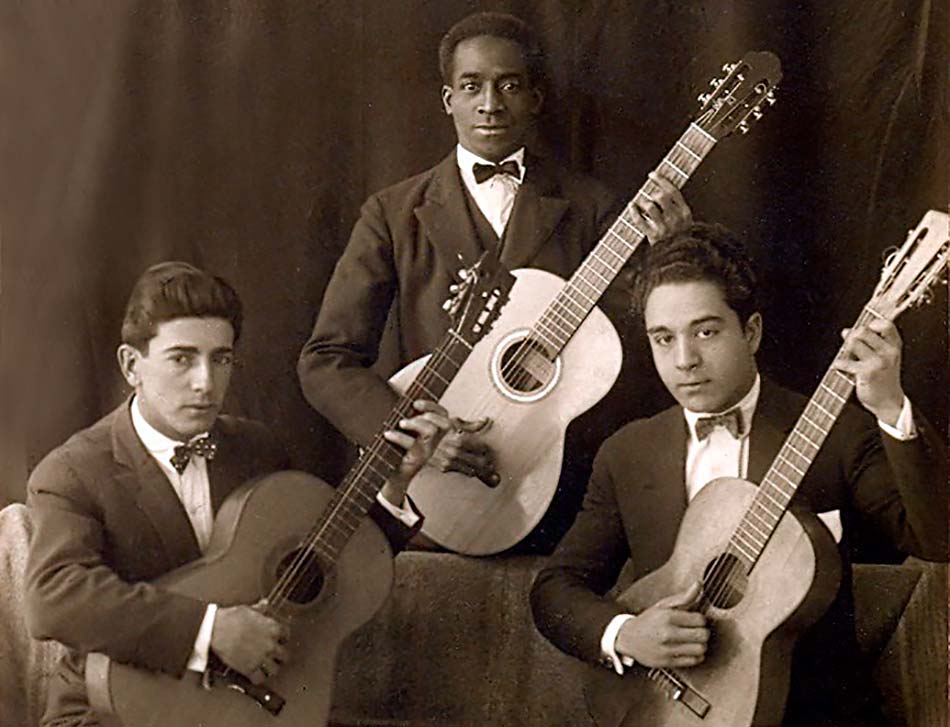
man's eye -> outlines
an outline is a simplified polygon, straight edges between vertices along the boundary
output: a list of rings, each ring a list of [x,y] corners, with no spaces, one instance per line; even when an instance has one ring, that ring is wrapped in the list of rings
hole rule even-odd
[[[660,336],[655,336],[653,339],[655,345],[662,346],[668,346],[673,338],[668,335],[662,335]]]
[[[477,83],[471,82],[464,82],[461,86],[461,90],[468,92],[473,92],[477,91],[479,87]]]
[[[503,84],[501,88],[507,93],[516,93],[521,90],[521,84],[516,81],[508,81]]]
[[[186,354],[177,354],[172,356],[171,360],[175,365],[180,366],[187,366],[190,362],[190,357]]]
[[[234,355],[230,353],[223,353],[215,355],[213,359],[216,364],[230,366],[234,364]]]
[[[698,338],[707,339],[715,336],[718,331],[712,328],[702,328],[697,333]]]

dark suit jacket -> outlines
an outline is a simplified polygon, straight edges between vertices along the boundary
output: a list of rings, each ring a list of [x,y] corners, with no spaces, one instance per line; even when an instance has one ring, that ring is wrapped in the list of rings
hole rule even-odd
[[[199,557],[200,549],[184,509],[171,484],[135,434],[128,401],[89,428],[79,432],[43,459],[32,473],[28,484],[28,501],[35,528],[27,570],[27,620],[32,637],[59,640],[70,649],[50,681],[46,722],[59,718],[77,724],[88,712],[83,674],[85,652],[99,651],[116,660],[180,675],[186,667],[207,603],[151,587],[149,581]],[[234,489],[252,477],[290,468],[286,453],[261,423],[222,415],[214,426],[219,453],[207,466],[214,511]],[[397,548],[408,537],[392,519],[388,534]]]
[[[351,441],[366,446],[397,399],[384,380],[397,369],[434,350],[451,323],[441,307],[460,268],[473,264],[483,251],[470,214],[454,151],[438,165],[420,174],[372,195],[365,203],[346,248],[327,287],[313,333],[301,352],[298,369],[303,390],[309,402]],[[505,233],[502,262],[509,269],[530,266],[565,276],[572,274],[615,215],[616,198],[601,184],[529,155],[526,161],[526,174]],[[384,371],[374,371],[391,305],[397,362]]]
[[[796,645],[786,724],[830,725],[873,724],[874,696],[857,651],[850,584],[850,534],[856,530],[873,531],[908,553],[929,559],[947,559],[947,461],[942,443],[918,412],[914,415],[921,436],[907,443],[885,436],[867,412],[848,404],[832,430],[792,502],[815,513],[841,509],[844,536],[839,548],[845,565],[842,586],[833,605]],[[581,512],[534,585],[530,599],[538,629],[562,650],[593,663],[600,660],[600,639],[611,618],[625,610],[604,593],[613,587],[627,560],[629,583],[660,567],[670,556],[686,505],[685,462],[689,435],[681,409],[675,406],[651,418],[632,422],[607,440],[598,453]],[[748,480],[760,482],[807,400],[764,379],[751,430]]]

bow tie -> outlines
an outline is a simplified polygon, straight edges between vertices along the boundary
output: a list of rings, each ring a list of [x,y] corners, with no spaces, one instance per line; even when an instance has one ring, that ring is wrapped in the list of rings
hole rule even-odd
[[[207,435],[185,444],[175,446],[173,455],[169,461],[180,475],[184,472],[192,456],[204,457],[208,460],[213,460],[217,450],[217,444],[211,437]]]
[[[725,427],[733,437],[737,439],[741,437],[743,433],[743,424],[741,411],[736,408],[718,415],[700,417],[696,422],[695,427],[697,437],[699,441],[704,441],[717,426]]]
[[[475,163],[473,166],[473,173],[476,181],[479,185],[497,174],[507,174],[519,180],[521,175],[520,167],[517,161],[512,159],[499,164],[489,164]]]

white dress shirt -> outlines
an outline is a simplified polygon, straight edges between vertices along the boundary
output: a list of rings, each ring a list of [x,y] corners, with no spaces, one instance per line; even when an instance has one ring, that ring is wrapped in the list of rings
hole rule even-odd
[[[511,214],[516,196],[525,176],[524,155],[524,146],[504,159],[500,163],[512,160],[517,162],[520,170],[520,176],[516,178],[508,174],[496,174],[479,184],[475,179],[473,168],[476,163],[492,165],[495,164],[472,153],[459,144],[457,148],[457,161],[463,182],[482,213],[489,222],[497,235],[501,238]]]
[[[684,408],[683,412],[690,433],[686,462],[685,480],[688,501],[692,500],[705,485],[719,477],[735,477],[746,479],[748,470],[750,429],[761,387],[760,376],[757,374],[751,389],[735,407],[730,407],[727,411],[737,407],[741,411],[743,431],[741,437],[735,439],[725,427],[717,427],[701,442],[696,435],[696,421],[702,417],[714,415],[709,413],[696,413]],[[616,639],[624,623],[635,616],[631,614],[619,614],[610,621],[601,638],[601,650],[606,664],[611,667],[619,674],[623,674],[623,668],[634,665],[634,660],[627,656],[620,657],[615,650]],[[905,396],[901,413],[894,427],[879,420],[878,424],[886,433],[898,440],[908,440],[917,437],[910,401]],[[817,514],[832,533],[836,541],[840,541],[842,534],[840,511],[836,510]]]

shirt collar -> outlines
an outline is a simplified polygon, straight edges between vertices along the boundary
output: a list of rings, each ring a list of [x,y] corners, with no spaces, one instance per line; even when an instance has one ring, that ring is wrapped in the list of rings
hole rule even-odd
[[[149,452],[154,455],[164,454],[173,451],[175,447],[181,445],[182,442],[169,438],[147,422],[141,411],[136,395],[131,401],[131,415],[133,427],[140,440]],[[195,439],[204,436],[205,432],[191,438]]]
[[[683,407],[683,413],[689,428],[691,439],[698,441],[695,428],[697,420],[706,416],[714,416],[736,408],[740,410],[742,416],[743,432],[743,437],[749,436],[752,420],[757,404],[761,383],[760,375],[757,373],[751,388],[737,404],[719,412],[695,412]]]
[[[495,163],[481,157],[464,148],[461,144],[457,144],[457,163],[463,178],[469,186],[478,186],[474,176],[473,168],[476,163],[494,165]],[[522,183],[526,172],[524,161],[525,150],[523,146],[498,163],[502,163],[506,161],[513,160],[518,163],[521,175],[517,180],[518,183]]]

